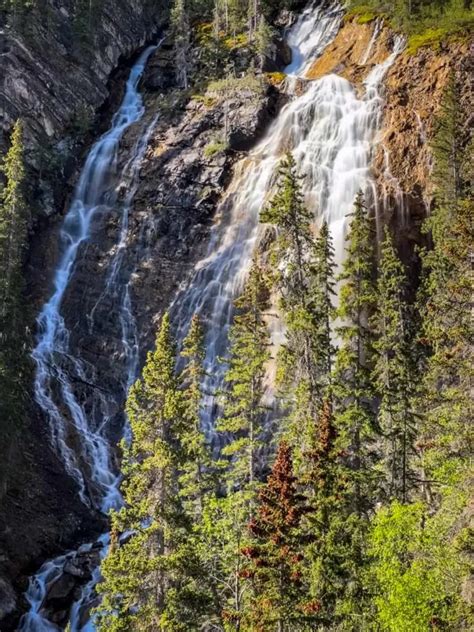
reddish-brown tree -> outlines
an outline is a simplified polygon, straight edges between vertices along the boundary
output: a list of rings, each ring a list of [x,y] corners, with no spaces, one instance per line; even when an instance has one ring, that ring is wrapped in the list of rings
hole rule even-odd
[[[249,625],[250,630],[289,630],[301,614],[300,604],[303,598],[301,569],[303,560],[300,525],[305,509],[304,500],[298,490],[293,468],[292,451],[287,442],[281,442],[272,471],[260,492],[258,509],[248,528],[253,538],[253,543],[242,551],[248,562],[244,572],[246,579],[252,583],[253,597]]]

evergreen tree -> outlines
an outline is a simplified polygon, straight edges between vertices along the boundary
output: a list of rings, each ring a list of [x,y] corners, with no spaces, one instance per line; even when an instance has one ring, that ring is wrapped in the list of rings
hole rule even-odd
[[[312,432],[308,451],[305,455],[306,467],[303,476],[298,480],[306,495],[306,509],[301,528],[305,544],[304,553],[304,570],[306,598],[302,606],[307,621],[316,625],[331,626],[336,620],[335,610],[338,597],[342,593],[346,579],[344,569],[347,562],[346,555],[352,553],[343,526],[345,515],[344,506],[341,500],[343,496],[345,483],[342,470],[339,465],[339,458],[337,446],[337,434],[330,394],[323,404],[319,415],[313,422]]]
[[[332,299],[334,292],[334,254],[327,223],[323,222],[318,239],[314,239],[311,226],[312,214],[304,204],[301,184],[293,157],[289,153],[279,166],[277,191],[270,204],[261,214],[262,221],[275,224],[278,230],[278,234],[274,254],[275,266],[280,272],[277,276],[277,285],[281,293],[281,307],[286,327],[286,341],[279,355],[279,382],[286,400],[290,419],[289,437],[298,437],[295,459],[298,469],[303,459],[301,455],[307,447],[313,422],[319,411],[326,391],[330,383],[334,350],[331,339]]]
[[[237,311],[230,334],[230,351],[229,368],[225,377],[227,389],[224,393],[224,403],[223,416],[217,424],[217,430],[231,434],[231,441],[223,450],[223,455],[233,457],[230,473],[231,485],[243,489],[247,486],[252,487],[256,481],[257,467],[257,455],[260,446],[262,427],[267,411],[264,404],[266,364],[269,358],[269,335],[267,325],[264,319],[264,310],[268,307],[269,294],[268,287],[262,270],[254,260],[243,294],[235,302]]]
[[[374,439],[376,426],[373,402],[374,396],[374,387],[372,376],[374,365],[374,333],[369,323],[376,307],[375,264],[375,238],[362,194],[358,194],[347,240],[348,244],[346,258],[339,279],[341,286],[337,315],[341,322],[336,331],[341,341],[336,358],[335,392],[337,403],[337,427],[344,447],[348,452],[348,462],[353,473],[354,481],[353,511],[364,513],[370,505],[367,483],[367,477],[371,467],[369,452],[370,446]]]
[[[206,491],[214,485],[210,478],[212,474],[212,456],[201,426],[202,401],[204,396],[203,383],[205,377],[204,362],[205,357],[204,334],[199,318],[196,314],[192,319],[189,333],[184,341],[181,356],[186,362],[180,376],[183,395],[183,424],[179,433],[179,437],[183,451],[183,464],[180,470],[179,487],[181,496],[185,501],[185,507],[193,519],[197,520],[202,512],[203,502]]]
[[[435,190],[435,209],[425,224],[433,239],[433,249],[423,254],[425,281],[421,289],[420,308],[423,319],[422,341],[428,348],[429,357],[426,368],[424,399],[420,403],[425,416],[422,443],[431,447],[423,454],[428,478],[447,481],[454,470],[456,460],[458,472],[465,467],[474,446],[474,437],[472,431],[472,342],[474,338],[472,320],[472,253],[474,214],[472,191],[473,174],[470,158],[473,143],[462,146],[462,125],[466,115],[460,107],[461,100],[456,80],[452,78],[445,95],[439,115],[438,128],[433,147],[435,162],[434,178]],[[449,455],[449,464],[445,459]]]
[[[374,376],[380,401],[379,422],[385,439],[384,456],[384,464],[388,479],[388,495],[404,503],[408,502],[410,490],[415,486],[414,460],[415,456],[415,442],[417,435],[417,420],[414,406],[415,388],[415,380],[412,343],[411,314],[406,301],[407,283],[404,268],[395,251],[390,234],[386,228],[385,239],[382,245],[382,252],[378,282],[377,309],[374,322],[378,337],[374,346],[378,354]]]
[[[341,324],[336,329],[341,342],[336,357],[334,385],[335,403],[335,426],[338,434],[337,448],[341,457],[341,476],[344,483],[339,512],[334,516],[338,524],[334,527],[342,546],[346,548],[345,559],[337,572],[346,579],[341,588],[336,606],[337,616],[351,620],[360,618],[364,609],[363,570],[368,564],[366,545],[369,513],[375,501],[375,484],[373,471],[375,458],[376,421],[374,410],[374,387],[372,377],[374,365],[374,335],[369,323],[376,307],[375,270],[375,236],[361,192],[357,197],[347,240],[348,244],[345,261],[339,279],[342,284],[337,313]]]
[[[287,304],[305,307],[307,302],[307,279],[305,273],[305,264],[312,242],[311,223],[313,219],[312,214],[305,205],[303,198],[301,180],[297,173],[296,164],[292,154],[288,153],[278,166],[277,181],[277,191],[269,205],[262,210],[260,218],[262,222],[275,225],[278,229],[275,252],[276,262],[284,264],[285,268],[278,279],[278,283],[283,295],[284,306]]]
[[[6,155],[1,169],[6,179],[6,184],[1,192],[0,221],[0,263],[2,275],[0,290],[0,306],[3,326],[6,319],[10,321],[20,319],[21,313],[19,298],[22,288],[22,264],[27,232],[27,212],[24,193],[25,183],[25,171],[23,155],[23,129],[21,121],[17,121],[13,129],[10,148]]]
[[[205,373],[203,365],[205,355],[203,330],[198,317],[194,316],[181,353],[185,365],[179,377],[180,386],[183,397],[181,419],[176,431],[180,449],[180,458],[176,465],[177,485],[179,499],[173,519],[173,526],[170,530],[166,568],[168,583],[163,611],[160,620],[163,629],[172,632],[182,632],[201,629],[220,612],[220,605],[215,596],[215,580],[205,572],[209,553],[202,544],[204,536],[202,522],[205,507],[214,493],[215,481],[211,452],[201,428],[201,412],[203,396],[202,386]]]
[[[186,7],[186,0],[174,0],[171,12],[171,29],[173,38],[175,58],[176,78],[178,86],[186,90],[189,86],[189,71],[190,65],[189,61],[190,51],[190,42],[191,32],[188,15]]]
[[[293,469],[292,452],[287,443],[281,442],[268,482],[260,490],[258,510],[250,522],[251,543],[241,551],[248,561],[243,574],[251,584],[254,595],[247,612],[249,630],[294,630],[297,623],[304,617],[300,606],[303,599],[301,566],[302,558],[302,547],[300,529],[301,518],[304,512],[303,500],[298,491]]]
[[[314,384],[315,401],[320,409],[330,392],[334,360],[335,350],[332,338],[332,327],[334,316],[333,300],[335,296],[335,280],[334,276],[335,270],[334,251],[328,225],[324,220],[314,246],[313,257],[310,264],[310,277],[309,310],[311,315],[312,333],[312,353],[314,357],[314,363],[312,377]]]
[[[24,162],[23,131],[21,122],[17,121],[13,128],[10,147],[3,161],[1,168],[5,179],[3,188],[0,192],[0,432],[3,458],[0,470],[8,471],[10,451],[13,445],[12,440],[23,419],[25,394],[29,371],[27,356],[28,335],[23,296],[24,285],[23,270],[24,251],[27,243],[28,215],[25,194],[26,176]],[[1,471],[0,479],[4,479]]]
[[[181,513],[176,477],[181,457],[177,436],[183,413],[182,395],[175,369],[176,347],[171,335],[169,316],[165,313],[157,338],[155,351],[149,353],[142,377],[132,388],[127,403],[127,412],[133,435],[131,447],[124,446],[123,482],[122,489],[126,506],[112,516],[113,545],[101,568],[104,580],[98,587],[103,599],[97,614],[98,630],[118,631],[146,629],[160,629],[160,618],[164,609],[166,592],[169,585],[166,569],[176,522]],[[120,534],[130,534],[122,545],[117,544]]]

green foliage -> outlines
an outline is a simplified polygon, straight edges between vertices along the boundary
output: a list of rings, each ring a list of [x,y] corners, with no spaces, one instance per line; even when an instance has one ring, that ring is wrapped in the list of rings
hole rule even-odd
[[[262,94],[265,88],[265,82],[255,74],[249,73],[239,78],[232,77],[228,77],[224,79],[210,82],[208,86],[207,93],[212,96],[213,95],[229,98],[238,93],[247,91],[258,95]]]
[[[459,585],[467,566],[459,556],[449,531],[453,526],[453,516],[437,515],[431,517],[422,502],[405,505],[395,502],[376,513],[370,538],[371,550],[374,560],[371,570],[376,598],[377,618],[382,630],[397,632],[401,630],[412,630],[416,632],[424,632],[431,629],[459,630],[468,628],[464,626],[466,613],[459,594]]]
[[[296,442],[295,457],[297,469],[304,464],[303,453],[307,447],[314,419],[317,415],[330,384],[334,350],[331,338],[331,324],[333,313],[332,301],[334,293],[334,255],[327,224],[323,223],[318,239],[314,239],[311,225],[313,218],[303,201],[301,184],[292,155],[288,154],[282,161],[278,169],[277,191],[268,206],[262,210],[261,220],[276,225],[278,233],[272,253],[274,266],[278,271],[275,280],[281,296],[280,305],[287,329],[286,341],[280,352],[278,366],[279,383],[284,395],[285,406],[289,415],[288,434]]]
[[[24,257],[27,240],[29,213],[26,201],[26,174],[24,162],[23,129],[21,121],[16,121],[12,132],[10,146],[1,166],[1,171],[4,177],[4,185],[0,191],[0,404],[1,436],[4,459],[3,467],[8,471],[8,457],[13,438],[18,431],[23,420],[26,391],[25,385],[29,376],[29,365],[27,360],[28,344],[28,335],[26,313],[23,295],[24,284],[23,269]]]
[[[346,4],[348,8],[347,18],[356,17],[357,21],[362,24],[371,21],[378,16],[387,18],[392,26],[408,35],[408,44],[407,49],[410,54],[415,54],[420,47],[427,46],[437,48],[442,41],[449,37],[466,36],[472,29],[474,25],[474,13],[471,3],[463,0],[436,0],[432,2],[425,2],[421,0],[366,0],[362,3],[357,0],[348,0]]]
[[[231,485],[243,489],[254,486],[257,473],[257,457],[261,442],[262,427],[267,413],[264,403],[266,366],[269,356],[269,336],[264,317],[264,310],[268,307],[269,295],[268,285],[262,270],[254,260],[244,291],[235,304],[237,311],[230,333],[230,351],[229,366],[225,378],[225,385],[223,415],[216,426],[218,431],[231,434],[231,441],[223,448],[223,455],[232,457],[232,466],[229,476]]]
[[[226,142],[217,140],[209,143],[204,149],[204,156],[209,159],[217,155],[221,154],[225,152],[228,146]]]
[[[103,583],[98,586],[103,598],[97,613],[97,629],[118,631],[138,628],[138,624],[158,628],[165,592],[164,568],[167,562],[165,552],[169,550],[177,520],[182,510],[178,501],[175,472],[180,463],[181,457],[177,436],[183,419],[183,400],[175,370],[176,347],[170,332],[169,316],[165,315],[157,338],[155,351],[149,353],[142,377],[131,389],[127,405],[127,412],[133,436],[132,446],[124,446],[124,482],[121,486],[126,506],[112,516],[113,541],[108,555],[102,565]],[[133,532],[121,546],[117,541],[119,534]]]
[[[474,207],[472,201],[472,174],[469,160],[471,145],[463,145],[461,126],[464,115],[460,107],[459,90],[453,78],[448,87],[441,109],[434,146],[435,164],[434,176],[435,190],[435,210],[425,225],[433,237],[434,249],[423,254],[425,280],[420,296],[420,309],[423,316],[422,342],[429,345],[431,354],[426,367],[424,409],[426,413],[423,431],[425,442],[431,446],[426,455],[427,464],[436,478],[445,476],[448,454],[450,464],[457,463],[458,468],[463,468],[474,446],[472,427],[472,396],[470,386],[473,377],[472,352],[473,328],[471,307],[472,295],[472,254]]]
[[[374,368],[374,347],[375,337],[370,321],[376,309],[376,289],[375,234],[373,222],[369,217],[361,192],[357,197],[347,240],[347,256],[338,280],[341,284],[337,314],[341,324],[336,329],[341,343],[337,352],[335,369],[336,423],[340,436],[341,448],[347,450],[350,455],[351,469],[354,485],[353,509],[359,513],[364,513],[373,501],[372,495],[367,486],[371,477],[371,445],[374,441],[377,427],[373,403],[374,393],[374,385],[372,376]]]
[[[374,373],[377,392],[380,399],[379,422],[385,441],[384,463],[388,485],[388,496],[407,503],[411,489],[416,485],[415,460],[415,441],[417,437],[417,416],[415,410],[416,377],[412,348],[413,335],[412,331],[413,315],[409,309],[406,298],[408,289],[404,267],[397,256],[388,228],[383,242],[377,290],[377,306],[374,323],[378,336],[374,346],[378,355]]]

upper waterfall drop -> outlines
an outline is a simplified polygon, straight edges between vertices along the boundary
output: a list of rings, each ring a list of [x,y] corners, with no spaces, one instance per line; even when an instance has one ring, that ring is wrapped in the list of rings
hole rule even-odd
[[[96,215],[113,207],[116,202],[116,194],[113,188],[116,173],[119,143],[129,127],[140,120],[144,114],[143,100],[138,89],[138,85],[148,59],[157,46],[150,46],[141,55],[131,70],[122,103],[112,120],[111,128],[94,144],[88,156],[80,177],[71,206],[65,217],[60,235],[63,252],[54,275],[52,296],[44,306],[38,318],[38,342],[32,354],[36,367],[34,390],[36,400],[49,421],[53,442],[69,473],[78,483],[82,500],[88,504],[91,494],[90,484],[97,496],[99,505],[104,512],[120,503],[120,495],[117,486],[117,477],[113,470],[108,442],[103,433],[105,419],[95,429],[74,390],[72,376],[77,380],[90,381],[84,361],[70,350],[70,334],[61,310],[63,299],[74,272],[79,249],[90,236],[91,225]],[[135,153],[135,159],[138,163],[144,153],[143,143]],[[127,196],[126,206],[130,206],[132,197]],[[86,463],[88,472],[87,480],[83,470]],[[128,386],[130,379],[128,375],[125,380]],[[76,447],[71,447],[72,438]],[[138,369],[135,361],[133,370]]]

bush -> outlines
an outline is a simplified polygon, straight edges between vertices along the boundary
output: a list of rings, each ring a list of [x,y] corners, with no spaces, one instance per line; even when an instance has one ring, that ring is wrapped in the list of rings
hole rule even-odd
[[[211,141],[204,149],[204,156],[209,159],[217,155],[225,152],[228,146],[228,144],[224,141]]]
[[[223,96],[229,97],[241,91],[249,90],[257,94],[263,94],[265,87],[264,81],[252,73],[248,73],[239,78],[235,77],[230,77],[215,81],[210,82],[208,86],[208,93],[212,95]]]

